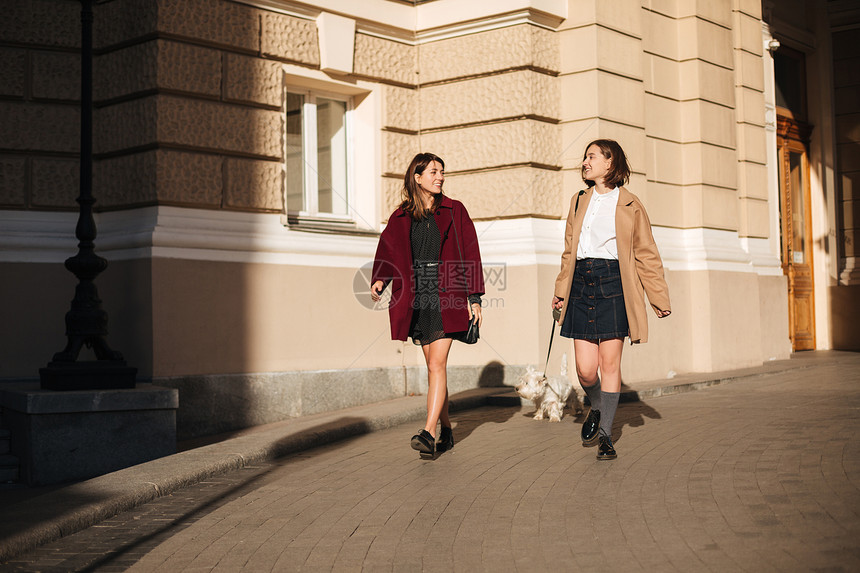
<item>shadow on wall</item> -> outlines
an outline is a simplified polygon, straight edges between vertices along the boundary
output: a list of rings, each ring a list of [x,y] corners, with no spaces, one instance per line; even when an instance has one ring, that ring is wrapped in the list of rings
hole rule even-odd
[[[306,304],[306,295],[295,291],[296,279],[284,280],[284,266],[252,262],[260,250],[254,239],[257,226],[273,224],[271,218],[260,221],[260,214],[275,216],[284,212],[283,169],[285,162],[283,144],[284,116],[283,70],[273,59],[249,54],[249,47],[259,50],[265,19],[260,8],[219,0],[211,3],[210,18],[219,26],[210,26],[184,2],[158,3],[158,27],[171,27],[184,17],[198,18],[186,47],[209,43],[218,74],[213,83],[202,84],[194,79],[211,75],[198,64],[189,64],[188,58],[170,58],[183,51],[158,49],[159,78],[189,78],[183,95],[152,95],[159,103],[158,138],[170,140],[179,150],[160,150],[156,156],[159,170],[167,171],[155,190],[159,206],[187,207],[188,235],[195,234],[194,247],[181,250],[183,258],[152,258],[152,305],[153,383],[179,389],[178,439],[272,422],[273,409],[283,420],[301,410],[300,398],[266,374],[299,368],[288,363],[293,333],[306,324],[294,307]],[[123,17],[131,18],[136,7],[128,7]],[[266,12],[275,22],[287,17]],[[271,227],[259,230],[262,236],[273,232]],[[278,38],[272,45],[284,43],[289,38]],[[164,41],[150,40],[158,46]]]
[[[832,328],[832,341],[833,349],[838,350],[860,351],[860,285],[853,285],[849,286],[837,285],[830,288],[830,317]]]
[[[497,387],[504,386],[505,378],[504,365],[497,361],[491,361],[483,367],[478,380],[478,387],[482,388],[491,387]]]

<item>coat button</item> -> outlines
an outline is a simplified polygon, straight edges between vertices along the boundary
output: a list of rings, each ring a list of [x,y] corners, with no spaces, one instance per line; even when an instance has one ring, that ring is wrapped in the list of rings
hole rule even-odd
[[[442,293],[446,292],[446,290],[444,287],[440,289]]]

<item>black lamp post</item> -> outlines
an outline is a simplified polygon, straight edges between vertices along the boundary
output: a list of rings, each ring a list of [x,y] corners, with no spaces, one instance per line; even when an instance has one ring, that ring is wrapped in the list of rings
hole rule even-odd
[[[135,388],[136,368],[127,366],[120,352],[111,349],[106,342],[108,315],[102,308],[94,280],[109,265],[105,259],[96,255],[94,242],[97,232],[93,216],[92,173],[93,98],[92,91],[93,63],[92,35],[93,15],[93,0],[81,0],[82,41],[81,52],[81,140],[80,163],[80,195],[76,200],[81,208],[76,228],[79,252],[65,261],[65,267],[79,279],[69,312],[65,316],[67,344],[63,350],[54,354],[53,359],[45,368],[40,369],[41,388],[59,390]],[[93,349],[97,360],[77,362],[79,354],[84,345]]]

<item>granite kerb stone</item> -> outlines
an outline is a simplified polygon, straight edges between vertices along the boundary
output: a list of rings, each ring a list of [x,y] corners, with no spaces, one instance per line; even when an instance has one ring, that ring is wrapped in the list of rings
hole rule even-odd
[[[0,509],[0,562],[7,561],[28,550],[87,528],[113,516],[211,477],[251,465],[280,458],[293,453],[353,436],[396,426],[406,422],[423,419],[426,414],[426,397],[414,396],[321,416],[315,416],[273,424],[267,428],[254,430],[235,438],[185,451],[61,488],[24,502]],[[455,411],[485,405],[488,396],[499,388],[480,388],[451,396],[451,409]]]
[[[649,398],[665,396],[694,391],[739,380],[777,375],[789,371],[809,369],[819,365],[819,360],[792,359],[770,362],[757,367],[711,373],[691,373],[664,380],[653,380],[628,384],[622,383],[620,402],[635,402]],[[489,397],[486,403],[497,406],[534,406],[533,401],[520,397],[512,387],[499,388],[499,392]],[[574,384],[574,390],[586,406],[589,402],[583,391]],[[839,355],[833,355],[837,360]]]
[[[803,370],[813,368],[819,364],[813,362],[805,363],[801,360],[789,359],[763,365],[760,367],[706,374],[690,374],[667,380],[662,383],[656,383],[652,382],[645,386],[634,384],[630,387],[622,386],[622,401],[632,402],[647,398],[666,396],[698,390],[739,380],[777,375],[790,370]]]

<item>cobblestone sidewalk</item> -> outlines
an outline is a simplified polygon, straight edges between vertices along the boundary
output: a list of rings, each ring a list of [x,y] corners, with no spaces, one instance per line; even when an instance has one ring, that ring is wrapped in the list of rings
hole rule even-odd
[[[531,420],[529,408],[484,407],[454,415],[456,447],[432,461],[421,461],[407,445],[416,423],[353,438],[206,480],[23,555],[0,567],[1,571],[389,571],[859,571],[860,562],[860,354],[804,369],[739,380],[697,391],[621,405],[614,430],[619,459],[608,462],[595,460],[595,450],[578,443],[579,421],[568,416],[559,424]]]

